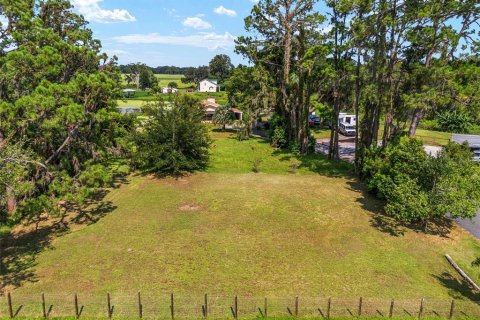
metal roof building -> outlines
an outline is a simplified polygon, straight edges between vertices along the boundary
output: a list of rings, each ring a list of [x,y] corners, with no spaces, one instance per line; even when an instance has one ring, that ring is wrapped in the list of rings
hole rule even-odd
[[[478,135],[455,134],[452,134],[452,141],[457,142],[455,143],[463,144],[464,142],[468,142],[468,143],[472,149],[475,149],[480,148],[480,136]]]
[[[467,141],[469,145],[472,150],[473,155],[472,156],[474,160],[480,162],[480,136],[478,135],[453,134],[452,137],[452,141],[456,142],[457,143],[462,144]]]

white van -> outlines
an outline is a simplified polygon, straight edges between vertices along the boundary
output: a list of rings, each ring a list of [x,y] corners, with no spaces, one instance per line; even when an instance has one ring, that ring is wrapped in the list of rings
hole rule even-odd
[[[339,131],[342,135],[347,136],[355,136],[356,132],[355,126],[352,125],[344,122],[341,122],[339,125]]]

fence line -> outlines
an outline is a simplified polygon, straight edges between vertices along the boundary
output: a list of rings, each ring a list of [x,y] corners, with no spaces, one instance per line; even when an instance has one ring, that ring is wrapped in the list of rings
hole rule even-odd
[[[106,293],[103,297],[99,295],[61,294],[19,295],[10,292],[4,297],[0,297],[0,317],[15,318],[33,317],[46,319],[55,317],[96,318],[113,318],[122,317],[146,319],[146,318],[183,319],[201,318],[206,319],[229,319],[281,317],[314,317],[326,319],[337,317],[374,317],[393,318],[402,316],[421,319],[423,317],[436,317],[444,319],[480,319],[480,302],[423,298],[419,299],[404,299],[360,298],[310,297],[265,297],[261,298],[236,296],[231,297],[210,295],[206,294],[202,297],[171,294],[167,296],[147,295],[139,293],[131,295],[118,295]]]

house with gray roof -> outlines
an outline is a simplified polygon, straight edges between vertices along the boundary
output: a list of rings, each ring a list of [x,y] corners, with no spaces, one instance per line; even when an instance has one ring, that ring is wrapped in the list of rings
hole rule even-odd
[[[457,143],[462,144],[466,142],[468,143],[473,153],[473,157],[475,161],[480,161],[480,136],[478,135],[456,134],[452,134],[452,141]]]

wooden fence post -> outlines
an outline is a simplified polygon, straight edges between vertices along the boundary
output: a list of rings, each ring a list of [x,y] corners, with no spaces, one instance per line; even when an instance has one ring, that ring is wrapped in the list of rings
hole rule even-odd
[[[362,314],[363,298],[361,296],[359,300],[358,311],[358,316],[360,317]]]
[[[299,299],[297,296],[295,299],[295,317],[298,317],[299,301]]]
[[[77,293],[75,293],[74,300],[75,316],[76,319],[79,319],[79,313],[78,298]]]
[[[142,319],[143,317],[143,307],[141,299],[141,294],[142,293],[138,292],[138,306],[139,318]]]
[[[10,318],[14,319],[13,308],[11,294],[12,293],[8,292],[7,297],[9,309],[9,314]]]
[[[419,320],[423,315],[424,309],[424,298],[422,298],[420,302],[420,307],[418,315]]]
[[[235,312],[235,319],[238,319],[238,298],[239,297],[235,296],[234,306]]]
[[[327,310],[326,315],[327,313],[327,319],[330,319],[331,303],[331,300],[333,299],[329,298],[327,304]]]
[[[204,309],[205,309],[204,311],[205,315],[204,315],[206,319],[208,316],[208,296],[206,293],[204,296],[204,307],[205,305]]]
[[[391,301],[389,313],[389,317],[391,318],[393,317],[394,309],[394,299],[391,300]]]
[[[112,312],[111,301],[110,294],[111,293],[107,292],[107,314],[109,319],[112,318]]]
[[[267,298],[265,296],[264,303],[264,316],[266,320],[268,316],[267,306],[268,306],[267,302]]]
[[[45,319],[47,318],[46,305],[45,301],[45,297],[44,293],[41,294],[42,304],[43,318]]]
[[[174,295],[175,294],[171,293],[170,300],[171,304],[170,302],[171,319],[174,320]]]
[[[450,307],[449,320],[452,320],[454,316],[454,310],[455,300],[452,299],[451,305]]]

